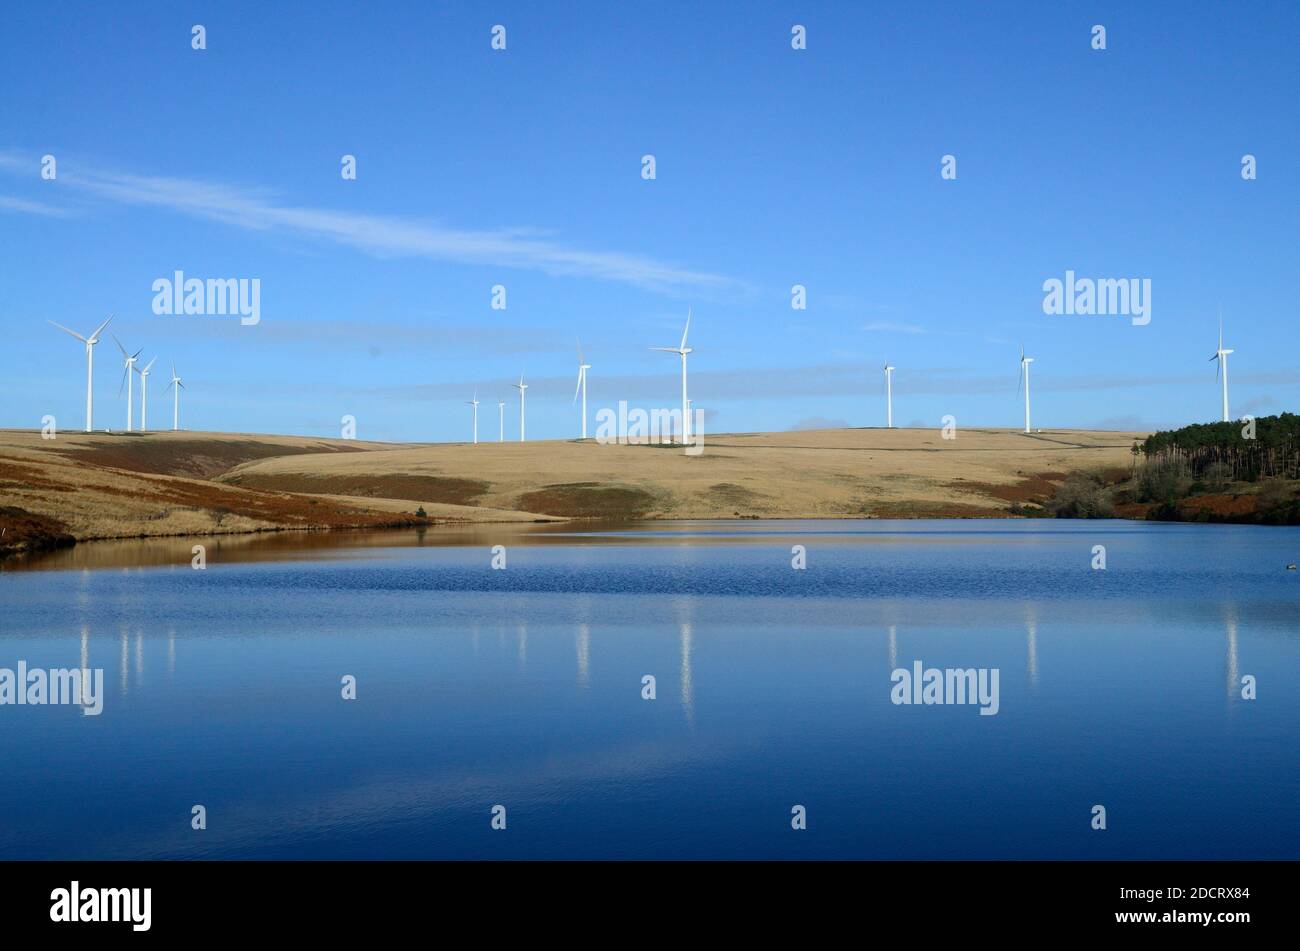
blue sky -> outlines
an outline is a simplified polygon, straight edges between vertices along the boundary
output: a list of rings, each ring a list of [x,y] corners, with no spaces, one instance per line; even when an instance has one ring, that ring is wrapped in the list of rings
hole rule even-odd
[[[83,425],[84,354],[47,319],[87,332],[111,312],[121,341],[176,366],[186,382],[182,424],[193,429],[338,435],[341,415],[355,415],[361,439],[465,440],[476,386],[482,437],[495,436],[497,397],[507,401],[507,438],[518,431],[513,380],[527,374],[531,439],[575,436],[576,337],[590,362],[589,406],[674,406],[679,396],[676,358],[647,348],[675,345],[692,306],[691,395],[715,432],[884,423],[882,362],[894,363],[895,421],[902,425],[1019,426],[1016,378],[1020,343],[1032,353],[1035,426],[1151,428],[1216,419],[1220,402],[1212,363],[1220,303],[1227,327],[1234,415],[1298,409],[1300,145],[1300,5],[1293,3],[943,3],[884,7],[853,3],[574,3],[221,3],[8,5],[0,16],[0,329],[0,426],[36,427],[48,412],[66,429]],[[261,279],[261,322],[153,315],[151,283],[180,269],[189,277]],[[1043,314],[1043,282],[1070,269],[1082,276],[1152,280],[1152,321]],[[108,339],[96,351],[96,427],[124,425],[117,350]],[[153,421],[171,418],[163,371],[150,378]],[[790,49],[794,23],[807,26],[808,50]],[[207,27],[207,50],[190,49],[191,25]],[[490,28],[506,25],[507,50],[490,49]],[[357,180],[340,178],[342,155],[357,156]],[[1089,29],[1105,24],[1108,49],[1092,50]],[[942,155],[957,157],[957,180],[939,177]],[[1258,180],[1240,177],[1245,153],[1258,157]],[[794,283],[807,286],[807,310],[789,306]],[[507,310],[490,308],[492,285],[507,287]],[[42,155],[56,156],[58,178],[40,179]],[[640,177],[645,153],[657,157],[657,180]]]

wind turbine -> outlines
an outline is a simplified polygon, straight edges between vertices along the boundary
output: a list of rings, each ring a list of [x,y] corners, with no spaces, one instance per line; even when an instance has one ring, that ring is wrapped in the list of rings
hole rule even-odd
[[[688,316],[680,346],[676,348],[651,347],[651,350],[679,354],[681,359],[682,375],[682,428],[683,444],[690,442],[690,429],[689,410],[687,394],[687,355],[694,351],[686,346],[687,337],[691,316],[691,311],[688,307]]]
[[[475,389],[473,401],[467,401],[467,405],[471,405],[473,408],[473,444],[477,444],[478,440],[477,435],[477,413],[479,402],[477,399],[477,392]]]
[[[1034,362],[1034,358],[1026,356],[1022,344],[1020,359],[1020,375],[1018,385],[1018,392],[1022,384],[1023,386],[1025,397],[1025,426],[1024,433],[1031,434],[1030,417],[1030,398],[1029,365]]]
[[[177,377],[174,361],[172,363],[172,375],[168,388],[174,388],[174,404],[173,431],[178,431],[179,394],[179,390],[184,388],[181,378]]]
[[[892,428],[892,372],[896,369],[886,362],[883,368],[885,377],[887,392],[887,428]]]
[[[579,340],[578,347],[579,363],[577,385],[575,389],[574,402],[576,403],[580,390],[582,398],[582,439],[587,439],[587,409],[586,386],[586,372],[592,366],[585,364]]]
[[[135,354],[129,354],[114,335],[113,340],[124,356],[124,371],[123,380],[119,387],[119,395],[121,395],[122,384],[126,385],[127,397],[127,419],[126,432],[132,432],[132,402],[133,382],[131,374],[140,352],[138,349]]]
[[[99,341],[99,335],[113,318],[111,314],[109,318],[87,336],[83,336],[63,326],[52,321],[48,321],[52,325],[84,343],[87,361],[87,378],[86,417],[85,432],[92,432],[93,422],[93,346]]]
[[[501,399],[498,399],[499,415],[499,442],[504,442],[504,411],[505,401]]]
[[[142,382],[141,401],[141,412],[140,416],[141,422],[140,431],[147,431],[147,379],[153,365],[156,361],[156,357],[151,359],[145,367],[136,371],[140,374]]]
[[[1218,362],[1216,369],[1216,379],[1221,376],[1222,382],[1222,405],[1223,421],[1227,423],[1230,419],[1229,410],[1227,356],[1235,351],[1231,349],[1223,349],[1223,331],[1221,310],[1220,309],[1219,326],[1219,340],[1218,347],[1214,355],[1209,360]]]
[[[520,383],[511,385],[519,390],[520,396],[520,441],[525,442],[525,392],[528,387],[523,381],[523,376],[521,373]]]

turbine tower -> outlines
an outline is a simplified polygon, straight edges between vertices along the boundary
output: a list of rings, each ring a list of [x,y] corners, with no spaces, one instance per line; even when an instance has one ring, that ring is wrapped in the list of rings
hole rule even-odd
[[[1216,352],[1209,360],[1218,362],[1216,369],[1216,378],[1221,376],[1222,384],[1222,417],[1224,422],[1230,421],[1229,409],[1227,356],[1235,352],[1231,349],[1225,349],[1223,345],[1223,336],[1222,317],[1220,311],[1219,330],[1219,343]]]
[[[887,428],[892,428],[892,372],[896,369],[886,362],[883,368],[885,377],[887,396]]]
[[[1020,359],[1020,373],[1018,391],[1023,384],[1025,399],[1025,424],[1024,433],[1031,434],[1030,411],[1030,396],[1029,365],[1034,362],[1034,358],[1026,356],[1022,344]]]
[[[93,346],[99,341],[99,335],[113,318],[111,314],[109,318],[87,336],[83,336],[53,321],[49,321],[52,325],[84,343],[87,361],[87,383],[85,432],[91,432],[93,427]]]
[[[467,405],[471,405],[473,408],[473,444],[477,444],[478,440],[477,435],[477,413],[479,402],[477,399],[477,392],[475,389],[473,401],[467,401]]]
[[[520,398],[520,441],[525,442],[525,392],[528,387],[523,381],[523,376],[521,373],[520,383],[511,385],[519,390]]]
[[[168,388],[174,388],[174,402],[173,431],[178,431],[179,401],[179,390],[184,388],[181,378],[177,377],[174,361],[172,363],[172,375]]]
[[[504,411],[505,401],[501,399],[498,399],[499,415],[499,442],[504,442]]]
[[[592,366],[585,364],[579,340],[578,347],[579,363],[577,385],[575,389],[574,402],[576,403],[580,390],[582,398],[582,439],[587,439],[587,405],[586,382],[586,372]]]
[[[126,388],[127,398],[127,418],[126,431],[130,433],[133,429],[132,423],[133,419],[132,411],[133,389],[133,382],[131,374],[140,352],[138,349],[135,354],[129,354],[117,338],[113,336],[114,341],[123,355],[124,361],[124,372],[122,382],[119,387],[119,397],[121,393],[123,384]]]
[[[153,365],[156,360],[156,356],[142,369],[137,369],[142,381],[141,400],[140,431],[147,431],[147,379]]]
[[[688,307],[688,316],[679,348],[672,348],[652,347],[651,350],[678,354],[681,358],[682,376],[682,444],[690,443],[690,429],[689,410],[687,392],[687,355],[694,351],[686,346],[687,337],[692,313]]]

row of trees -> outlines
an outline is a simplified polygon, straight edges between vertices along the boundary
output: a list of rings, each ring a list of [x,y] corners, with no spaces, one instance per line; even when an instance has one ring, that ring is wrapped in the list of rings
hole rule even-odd
[[[1300,479],[1300,416],[1288,412],[1279,415],[1240,422],[1226,422],[1190,425],[1176,430],[1156,432],[1134,447],[1135,458],[1139,452],[1147,464],[1163,470],[1184,469],[1194,478],[1200,480],[1208,476],[1213,481],[1253,481],[1263,478]]]

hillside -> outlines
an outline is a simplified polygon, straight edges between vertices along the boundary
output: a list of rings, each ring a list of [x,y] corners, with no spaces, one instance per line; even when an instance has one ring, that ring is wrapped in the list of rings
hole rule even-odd
[[[1071,471],[1115,473],[1131,465],[1130,446],[1145,434],[1053,430],[1028,435],[1006,430],[967,430],[946,441],[937,430],[848,429],[709,436],[702,454],[688,457],[678,447],[600,444],[593,441],[459,444],[390,444],[302,437],[204,433],[62,434],[49,442],[30,431],[0,431],[0,546],[15,551],[75,540],[297,529],[361,528],[449,521],[511,521],[580,518],[988,517],[1006,515],[1013,504],[1043,501]]]

